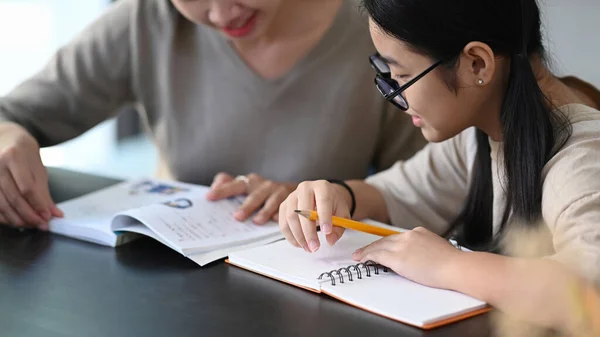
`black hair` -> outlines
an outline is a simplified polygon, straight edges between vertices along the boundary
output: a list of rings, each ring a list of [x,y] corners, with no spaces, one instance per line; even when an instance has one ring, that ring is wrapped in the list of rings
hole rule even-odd
[[[544,62],[545,54],[542,38],[540,10],[535,0],[364,0],[363,5],[370,17],[385,33],[404,42],[412,49],[435,60],[447,59],[449,55],[458,55],[445,63],[446,70],[456,69],[459,54],[469,42],[477,41],[485,43],[497,54],[510,58],[510,73],[500,117],[503,130],[503,157],[506,177],[505,188],[507,198],[505,212],[502,216],[502,233],[510,218],[520,219],[523,224],[535,225],[541,217],[542,183],[542,169],[548,161],[570,136],[570,125],[566,117],[555,109],[539,87],[529,57],[537,57]],[[490,147],[488,136],[482,130],[476,130],[477,149],[468,196],[461,212],[452,224],[446,236],[455,235],[461,244],[476,249],[491,249],[495,242],[493,232],[493,198]]]

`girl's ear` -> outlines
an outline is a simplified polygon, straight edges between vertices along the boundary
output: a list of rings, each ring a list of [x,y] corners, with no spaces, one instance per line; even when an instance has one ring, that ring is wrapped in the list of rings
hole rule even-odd
[[[465,46],[460,55],[460,63],[458,74],[460,83],[466,86],[484,86],[492,81],[496,71],[497,66],[494,52],[492,50],[487,44],[480,42],[471,42]]]

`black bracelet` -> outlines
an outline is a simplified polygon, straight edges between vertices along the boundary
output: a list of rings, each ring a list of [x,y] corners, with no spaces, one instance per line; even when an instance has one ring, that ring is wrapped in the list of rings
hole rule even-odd
[[[351,206],[350,213],[351,219],[354,215],[354,214],[356,207],[356,200],[355,195],[351,187],[346,183],[342,180],[330,179],[331,180],[326,180],[330,183],[339,185],[343,187],[350,193],[352,205]]]

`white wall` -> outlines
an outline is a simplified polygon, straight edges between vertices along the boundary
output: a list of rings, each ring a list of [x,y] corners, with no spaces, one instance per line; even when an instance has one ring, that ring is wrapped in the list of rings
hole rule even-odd
[[[600,87],[600,0],[542,0],[541,4],[544,18],[547,46],[554,63],[554,69],[559,75],[572,74],[578,76]]]

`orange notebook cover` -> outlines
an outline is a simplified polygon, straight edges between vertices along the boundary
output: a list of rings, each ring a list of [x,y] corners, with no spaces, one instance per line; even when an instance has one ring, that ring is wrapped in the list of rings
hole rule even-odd
[[[372,313],[406,324],[426,330],[435,328],[490,311],[491,309],[486,303],[458,292],[428,287],[411,281],[372,263],[358,264],[351,259],[351,255],[354,250],[374,241],[380,237],[354,231],[346,231],[341,240],[332,247],[327,244],[323,236],[319,233],[322,244],[318,252],[310,254],[283,241],[230,254],[227,263],[313,292],[325,294],[348,304]]]

